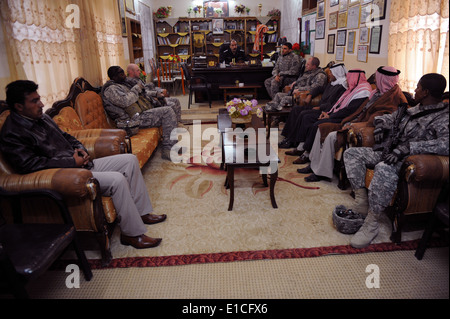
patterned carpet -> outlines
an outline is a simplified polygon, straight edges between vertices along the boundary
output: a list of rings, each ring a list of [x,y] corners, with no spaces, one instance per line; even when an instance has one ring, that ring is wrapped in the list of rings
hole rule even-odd
[[[330,254],[348,254],[373,251],[385,251],[414,249],[423,231],[406,232],[402,236],[404,243],[398,246],[390,242],[391,227],[387,216],[383,221],[379,234],[372,245],[365,249],[357,250],[349,246],[350,236],[338,232],[333,225],[331,215],[333,208],[340,204],[349,205],[352,201],[349,189],[344,191],[337,188],[337,181],[328,182],[306,183],[303,179],[306,175],[297,173],[296,169],[306,166],[292,164],[294,157],[284,155],[284,150],[280,150],[279,180],[275,186],[275,193],[278,209],[272,209],[268,187],[264,187],[261,177],[256,170],[240,170],[235,176],[235,198],[233,210],[228,212],[229,192],[224,186],[226,172],[220,169],[220,148],[213,151],[216,140],[205,136],[203,142],[184,157],[194,164],[182,163],[178,164],[161,160],[159,149],[143,169],[144,176],[153,205],[155,213],[166,213],[169,217],[164,223],[148,226],[148,236],[164,238],[161,245],[151,249],[137,250],[129,246],[122,246],[119,241],[119,231],[117,227],[112,237],[112,253],[114,258],[109,267],[147,267],[262,259],[295,258],[312,257]],[[100,268],[99,252],[88,250],[87,254],[94,268]],[[183,135],[183,140],[193,145],[192,134],[193,126],[187,125],[189,132]],[[202,130],[216,127],[210,124],[202,126]],[[201,147],[203,160],[199,156]]]

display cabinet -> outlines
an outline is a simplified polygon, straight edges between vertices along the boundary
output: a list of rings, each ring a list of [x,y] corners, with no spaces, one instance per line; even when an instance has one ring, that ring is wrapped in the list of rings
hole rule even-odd
[[[169,24],[167,19],[155,20],[155,38],[157,50],[156,55],[157,60],[169,60],[171,55],[177,55],[184,61],[195,64],[198,67],[213,66],[219,62],[219,52],[222,45],[235,39],[248,56],[255,57],[261,57],[261,51],[263,59],[271,56],[269,54],[276,50],[276,45],[279,38],[279,17],[272,17],[266,23],[268,30],[264,35],[262,48],[259,53],[254,53],[253,48],[255,41],[258,24],[261,23],[257,17],[241,17],[205,18],[180,18],[174,23]]]

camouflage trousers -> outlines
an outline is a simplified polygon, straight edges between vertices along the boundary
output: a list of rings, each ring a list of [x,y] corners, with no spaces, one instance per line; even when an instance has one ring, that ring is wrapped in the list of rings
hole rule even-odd
[[[178,98],[170,97],[165,98],[167,105],[167,106],[171,107],[174,112],[175,113],[177,122],[181,122],[181,106],[180,102]]]
[[[265,109],[268,111],[281,111],[283,107],[284,106],[288,104],[293,105],[293,96],[289,96],[288,93],[284,93],[280,92],[275,95],[275,96],[271,101],[267,103]]]
[[[279,81],[275,81],[275,76],[272,76],[264,81],[264,84],[267,91],[271,99],[275,99],[274,98],[278,92],[279,93],[285,86],[292,84],[296,79],[294,78],[290,78],[286,77],[286,78]]]
[[[170,140],[170,136],[173,129],[177,128],[177,120],[176,115],[172,108],[168,106],[163,106],[144,111],[140,115],[140,128],[158,127],[162,127],[162,147],[170,149],[177,141]]]
[[[374,174],[368,190],[368,196],[369,206],[375,214],[380,214],[389,206],[397,188],[399,173],[402,163],[401,161],[394,165],[388,165],[381,160],[382,152],[375,151],[371,148],[365,147],[354,147],[347,149],[344,153],[344,160],[347,176],[351,184],[353,191],[365,187],[366,166],[374,167]]]

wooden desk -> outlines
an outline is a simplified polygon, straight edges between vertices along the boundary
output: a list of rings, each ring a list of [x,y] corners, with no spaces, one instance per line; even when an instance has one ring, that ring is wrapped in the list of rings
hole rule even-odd
[[[224,91],[223,96],[224,94],[224,102],[226,105],[227,101],[227,96],[232,95],[240,95],[238,96],[247,95],[252,95],[254,100],[258,98],[257,90],[261,88],[262,86],[258,84],[254,85],[246,85],[244,82],[244,86],[228,85],[220,85],[219,88],[220,89]]]
[[[236,66],[224,68],[217,67],[201,68],[193,68],[192,71],[193,75],[197,76],[199,75],[205,78],[211,85],[211,89],[212,99],[219,100],[223,98],[223,90],[218,87],[223,86],[231,86],[235,87],[236,80],[242,83],[252,85],[257,85],[261,86],[257,90],[258,99],[271,99],[267,92],[264,85],[264,80],[272,76],[273,67],[265,67],[259,66],[255,67],[243,65],[245,66]],[[204,97],[199,91],[195,96],[195,101],[201,102],[206,100],[206,94]]]

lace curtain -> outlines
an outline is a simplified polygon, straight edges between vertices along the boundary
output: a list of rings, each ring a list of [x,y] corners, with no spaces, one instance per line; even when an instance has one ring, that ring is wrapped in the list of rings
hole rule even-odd
[[[28,0],[0,0],[0,9],[9,68],[9,78],[0,78],[1,90],[11,81],[19,79],[27,79],[35,81],[39,86],[39,92],[46,108],[50,107],[55,101],[65,98],[72,83],[75,78],[81,76],[85,78],[92,84],[98,86],[107,81],[107,69],[112,65],[123,65],[125,61],[118,6],[116,0],[54,0],[50,1]],[[79,28],[76,23],[73,27],[65,21],[78,22],[69,18],[71,14],[77,15],[76,11],[70,10],[66,11],[67,5],[76,5],[79,10]]]
[[[388,59],[388,64],[394,66],[402,71],[400,75],[400,85],[403,91],[414,92],[418,81],[423,74],[430,73],[439,73],[445,76],[447,80],[447,91],[449,82],[449,4],[448,0],[391,0],[390,21]]]

